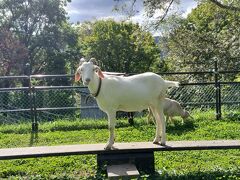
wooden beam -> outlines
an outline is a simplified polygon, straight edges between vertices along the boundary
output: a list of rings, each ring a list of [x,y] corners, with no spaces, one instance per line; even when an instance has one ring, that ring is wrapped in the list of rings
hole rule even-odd
[[[39,157],[58,156],[78,155],[91,154],[126,153],[142,152],[153,151],[171,151],[194,150],[202,150],[225,149],[240,149],[240,140],[215,140],[211,141],[167,141],[166,146],[157,145],[150,142],[140,142],[120,143],[115,143],[113,149],[108,151],[104,150],[105,144],[89,144],[71,145],[49,146],[29,147],[0,149],[0,160],[8,159],[31,158]]]

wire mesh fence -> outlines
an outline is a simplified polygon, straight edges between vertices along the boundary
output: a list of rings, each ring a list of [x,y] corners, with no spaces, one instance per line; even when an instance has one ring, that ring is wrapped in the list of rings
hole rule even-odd
[[[221,86],[221,94],[222,94],[221,98],[222,102],[221,103],[225,111],[233,111],[237,110],[240,111],[240,83],[236,82],[232,82],[234,83],[222,83]]]
[[[202,111],[206,111],[210,109],[214,109],[216,105],[216,101],[215,86],[212,84],[186,84],[179,87],[180,88],[175,88],[171,89],[168,96],[172,99],[174,99],[178,101],[181,105],[185,107],[186,110],[191,111],[195,109],[201,110]]]
[[[101,111],[100,111],[94,98],[89,97],[89,92],[87,88],[82,86],[73,85],[73,75],[52,75],[50,76],[37,76],[6,77],[0,77],[0,80],[9,81],[10,86],[0,88],[0,123],[12,123],[26,121],[34,123],[41,121],[53,121],[66,118],[72,120],[78,118],[103,118],[107,115]],[[165,79],[179,81],[181,81],[181,87],[169,89],[167,96],[178,101],[189,111],[199,110],[202,111],[215,110],[217,115],[221,116],[223,110],[225,115],[228,111],[236,111],[240,110],[240,82],[222,82],[225,76],[229,76],[226,71],[224,74],[210,72],[165,73],[160,75]],[[22,83],[28,86],[26,87],[21,87]],[[198,76],[195,80],[194,76]]]
[[[0,94],[0,118],[0,122],[8,123],[15,122],[19,122],[27,119],[31,119],[30,110],[31,109],[30,104],[31,106],[30,98],[28,90],[28,88],[3,88],[5,89],[1,89]]]

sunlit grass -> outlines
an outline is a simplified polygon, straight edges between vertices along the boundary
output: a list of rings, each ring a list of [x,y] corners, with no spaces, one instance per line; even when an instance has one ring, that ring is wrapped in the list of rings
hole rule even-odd
[[[79,120],[75,121],[63,120],[57,120],[54,122],[39,123],[39,130],[38,134],[31,134],[31,123],[26,123],[11,125],[0,125],[0,148],[15,147],[40,146],[70,144],[101,143],[106,143],[108,138],[107,120]],[[240,176],[240,154],[239,150],[214,150],[210,151],[194,151],[172,152],[159,152],[155,153],[155,161],[156,173],[152,175],[141,174],[142,178],[149,179],[214,179],[218,178],[227,179],[237,179],[237,176]],[[0,178],[21,179],[105,179],[105,174],[97,172],[96,155],[85,155],[83,156],[56,157],[13,160],[8,160],[0,161]],[[167,124],[167,140],[204,140],[227,139],[240,139],[240,124],[238,120],[227,118],[220,120],[215,120],[215,115],[213,110],[208,112],[192,112],[194,119],[186,121],[183,125],[180,118],[176,118],[174,124]],[[145,116],[141,118],[135,118],[135,126],[130,126],[126,119],[117,120],[116,137],[116,142],[153,141],[155,130],[154,124],[147,124]]]

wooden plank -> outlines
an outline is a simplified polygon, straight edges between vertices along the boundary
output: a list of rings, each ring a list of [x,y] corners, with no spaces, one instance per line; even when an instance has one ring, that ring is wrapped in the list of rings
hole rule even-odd
[[[111,179],[118,179],[127,178],[125,177],[130,178],[138,178],[140,174],[139,173],[135,165],[133,164],[121,164],[119,165],[111,165],[107,166],[107,170],[108,178]]]
[[[123,153],[155,151],[170,151],[193,150],[200,150],[223,149],[240,149],[240,140],[215,140],[211,141],[167,141],[166,146],[157,145],[150,142],[142,142],[120,143],[115,143],[113,149],[108,151],[104,150],[105,144],[90,144],[70,145],[50,146],[28,147],[18,148],[14,148],[0,149],[0,160],[6,159],[29,158],[39,157],[58,156],[76,155],[91,154]]]

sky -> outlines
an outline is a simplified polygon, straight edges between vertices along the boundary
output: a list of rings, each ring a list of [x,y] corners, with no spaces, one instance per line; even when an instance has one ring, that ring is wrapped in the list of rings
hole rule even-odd
[[[96,20],[97,19],[104,19],[111,18],[117,20],[121,20],[126,19],[126,16],[122,13],[112,11],[117,2],[113,0],[72,0],[72,2],[67,5],[66,10],[67,10],[70,22],[73,23]],[[181,0],[180,5],[178,6],[173,6],[178,9],[177,10],[182,12],[182,16],[186,17],[188,13],[190,13],[193,8],[197,6],[197,4],[195,0]],[[136,7],[135,7],[138,11],[138,13],[130,19],[134,22],[137,22],[141,24],[144,20],[144,11],[142,3],[142,0],[137,0]],[[121,1],[128,2],[130,1],[129,0],[123,0]],[[161,14],[161,12],[157,12],[156,16],[160,14]]]

